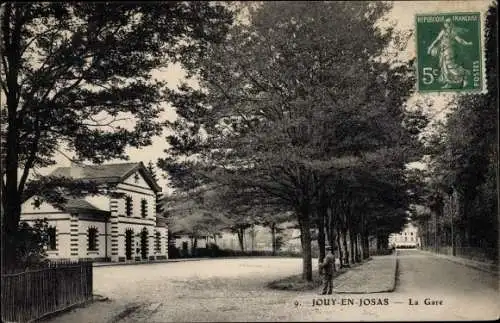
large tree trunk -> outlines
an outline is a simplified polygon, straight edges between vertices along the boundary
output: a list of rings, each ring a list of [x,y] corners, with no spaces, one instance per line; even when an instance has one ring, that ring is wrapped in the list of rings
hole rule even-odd
[[[368,232],[365,214],[361,213],[361,226],[360,235],[361,251],[361,255],[363,260],[369,258]]]
[[[347,229],[343,229],[342,232],[343,243],[344,251],[344,265],[348,266],[350,264],[348,247],[347,236]]]
[[[302,255],[303,259],[303,271],[302,276],[304,280],[308,281],[312,281],[312,268],[311,245],[310,221],[308,212],[306,211],[299,215],[299,222],[301,234]]]
[[[328,234],[328,235],[327,239],[332,249],[332,252],[335,256],[338,245],[338,244],[335,243],[335,229],[332,210],[328,210],[327,208],[326,213],[326,230]],[[333,270],[336,271],[336,268],[335,261],[333,265]]]
[[[356,263],[355,254],[355,243],[356,238],[354,232],[353,234],[353,230],[349,230],[349,243],[350,247],[351,263],[354,264]]]
[[[19,123],[20,121],[17,115],[18,101],[18,77],[20,58],[21,12],[21,8],[16,8],[16,4],[10,4],[6,3],[4,7],[4,11],[2,17],[2,27],[8,27],[12,24],[15,26],[10,34],[7,30],[2,28],[6,59],[9,67],[6,76],[6,80],[8,91],[6,95],[8,118],[5,169],[5,186],[2,175],[1,183],[3,211],[2,228],[2,254],[4,267],[16,264],[16,242],[15,240],[20,218],[21,208],[21,199],[20,192],[18,188],[18,176],[19,160],[18,155]],[[10,20],[14,17],[14,21]]]
[[[341,232],[339,227],[337,227],[337,244],[339,255],[340,266],[341,268],[344,266],[344,262],[343,253],[341,242]]]
[[[327,211],[327,217],[328,221],[326,223],[328,235],[328,240],[334,251],[336,250],[336,246],[338,246],[336,242],[336,234],[335,227],[336,229],[334,218],[333,209],[332,211],[331,209]]]
[[[243,228],[239,228],[237,229],[237,233],[240,249],[242,251],[244,251],[244,233],[245,229]]]
[[[377,250],[380,251],[388,248],[388,235],[386,234],[378,234],[377,237]]]
[[[369,244],[369,237],[368,232],[365,232],[362,237],[363,243],[363,259],[367,259],[370,257]]]
[[[277,250],[276,237],[276,224],[273,222],[271,225],[272,244],[272,254],[273,256],[276,255]]]
[[[318,230],[318,237],[319,257],[319,262],[323,262],[323,261],[325,257],[325,217],[323,213],[322,212],[318,212],[317,224]]]
[[[196,236],[195,235],[192,246],[192,251],[191,253],[193,257],[196,257],[197,255],[197,248],[198,240]]]
[[[254,243],[255,245],[255,228],[254,224],[252,224],[251,231],[250,230],[251,240],[251,251],[253,252],[255,248]]]
[[[358,232],[356,240],[357,246],[356,251],[357,249],[357,261],[360,262],[362,261],[362,240],[360,232],[359,234]]]
[[[167,234],[168,252],[168,256],[169,260],[171,258],[178,257],[178,254],[175,252],[177,251],[175,243],[174,235],[173,235],[171,230],[169,229],[168,228]]]
[[[366,259],[367,259],[367,252],[365,240],[365,234],[364,232],[360,235],[361,251],[361,256],[363,260]]]
[[[359,248],[358,239],[358,235],[354,233],[351,235],[353,235],[354,249],[354,260],[355,262],[359,262],[359,251],[358,246]]]

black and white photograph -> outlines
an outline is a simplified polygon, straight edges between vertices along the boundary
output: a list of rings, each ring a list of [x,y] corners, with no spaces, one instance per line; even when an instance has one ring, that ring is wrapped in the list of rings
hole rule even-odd
[[[431,1],[252,1],[4,2],[0,4],[1,322],[84,323],[410,321],[466,321],[499,319],[499,180],[498,35],[497,0]]]

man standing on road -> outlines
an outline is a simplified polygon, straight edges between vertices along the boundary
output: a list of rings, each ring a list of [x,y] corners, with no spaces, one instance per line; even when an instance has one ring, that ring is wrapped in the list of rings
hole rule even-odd
[[[335,258],[333,254],[332,253],[332,248],[329,244],[325,248],[327,252],[326,256],[325,257],[322,262],[319,263],[319,272],[323,274],[324,283],[324,287],[322,293],[322,295],[328,294],[332,294],[333,276],[333,270],[335,263]]]

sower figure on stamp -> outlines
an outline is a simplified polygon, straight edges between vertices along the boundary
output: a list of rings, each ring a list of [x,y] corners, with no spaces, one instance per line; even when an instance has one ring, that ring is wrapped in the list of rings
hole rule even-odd
[[[319,270],[320,274],[323,274],[324,284],[322,294],[332,294],[333,276],[333,270],[335,263],[335,258],[332,252],[332,247],[328,244],[325,248],[327,252],[323,261],[319,263]]]
[[[440,83],[444,84],[443,88],[448,88],[455,84],[461,84],[463,88],[467,86],[467,77],[470,73],[470,71],[459,65],[456,59],[454,51],[454,43],[456,43],[467,46],[471,46],[472,42],[467,41],[463,39],[458,35],[458,31],[462,29],[453,25],[451,18],[447,18],[444,22],[444,28],[428,48],[428,54],[434,56],[439,55],[440,74],[438,79]]]

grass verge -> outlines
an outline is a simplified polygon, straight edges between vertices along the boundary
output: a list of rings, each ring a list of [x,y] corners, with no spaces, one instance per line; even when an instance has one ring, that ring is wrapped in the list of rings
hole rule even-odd
[[[301,274],[290,276],[277,280],[271,282],[267,284],[268,288],[277,290],[296,291],[304,291],[311,290],[319,288],[322,284],[322,278],[319,274],[317,270],[313,270],[313,277],[312,281],[307,281],[303,279]],[[357,267],[370,260],[371,258],[368,259],[361,262],[362,263],[351,264],[350,267],[338,269],[334,272],[333,279],[348,271],[350,269]]]
[[[322,285],[322,278],[316,269],[313,273],[312,281],[307,281],[303,279],[301,274],[287,277],[274,281],[270,282],[267,286],[269,288],[279,290],[298,291],[302,291],[315,289]]]

